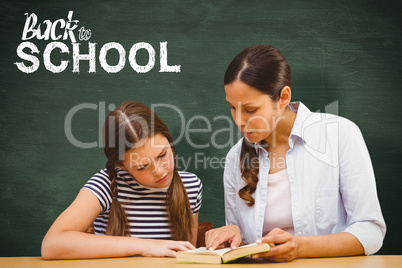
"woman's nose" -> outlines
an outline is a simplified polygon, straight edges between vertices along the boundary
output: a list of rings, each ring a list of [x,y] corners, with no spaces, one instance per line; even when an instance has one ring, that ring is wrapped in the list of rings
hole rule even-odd
[[[242,129],[245,126],[246,120],[245,116],[240,112],[242,111],[236,111],[235,118],[235,122],[238,127]]]

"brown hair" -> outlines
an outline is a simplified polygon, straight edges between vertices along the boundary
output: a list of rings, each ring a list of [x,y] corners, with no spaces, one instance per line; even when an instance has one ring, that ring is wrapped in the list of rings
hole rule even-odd
[[[171,226],[171,235],[174,240],[187,240],[191,239],[191,230],[193,225],[192,216],[192,212],[187,193],[177,169],[177,163],[173,139],[165,123],[148,107],[138,102],[126,101],[109,114],[105,122],[103,129],[104,152],[108,160],[106,164],[106,168],[111,182],[112,202],[109,215],[109,219],[106,234],[117,236],[129,236],[128,220],[124,210],[117,198],[118,191],[117,182],[117,174],[116,167],[122,166],[123,157],[125,152],[133,148],[141,147],[148,138],[161,133],[169,142],[171,146],[174,159],[174,169],[172,181],[167,191],[166,202],[166,206]]]
[[[272,46],[262,45],[256,45],[245,49],[236,56],[229,65],[226,71],[224,79],[224,84],[226,85],[239,80],[265,94],[269,95],[273,101],[278,101],[281,95],[281,90],[286,86],[291,86],[291,72],[289,64],[286,59],[278,49]],[[242,176],[247,185],[239,190],[239,195],[250,206],[254,205],[255,200],[252,196],[256,189],[258,181],[259,166],[258,157],[253,144],[244,139],[242,145],[240,160]]]

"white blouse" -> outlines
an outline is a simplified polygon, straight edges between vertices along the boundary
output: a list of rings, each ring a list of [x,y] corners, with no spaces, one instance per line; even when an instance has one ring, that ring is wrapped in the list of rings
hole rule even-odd
[[[293,224],[292,211],[290,190],[290,186],[288,178],[287,169],[285,169],[276,173],[268,175],[267,200],[266,204],[263,227],[263,231],[262,235],[265,236],[268,232],[277,227],[294,235],[294,228]]]
[[[386,227],[377,195],[375,178],[369,154],[360,130],[353,122],[344,118],[329,114],[313,113],[300,102],[289,104],[289,108],[297,114],[289,139],[290,148],[286,154],[286,164],[290,188],[290,197],[294,230],[295,234],[301,236],[309,236],[330,234],[342,232],[349,232],[358,239],[364,248],[366,255],[374,254],[381,248],[386,231]],[[252,194],[256,203],[250,207],[238,194],[239,190],[246,185],[240,170],[240,155],[243,138],[227,153],[224,172],[224,184],[226,224],[239,225],[244,243],[252,243],[263,236],[264,215],[266,211],[268,178],[270,163],[267,150],[258,144],[254,144],[259,160],[259,178],[256,191]]]

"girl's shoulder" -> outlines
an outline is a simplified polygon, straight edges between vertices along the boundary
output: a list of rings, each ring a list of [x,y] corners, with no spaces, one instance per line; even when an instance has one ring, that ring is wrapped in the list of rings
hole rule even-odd
[[[203,187],[202,183],[199,177],[191,172],[179,171],[179,174],[181,178],[189,199],[193,214],[197,213],[199,210],[201,206],[202,199]]]
[[[101,181],[106,183],[110,185],[110,181],[108,173],[105,167],[104,169],[102,169],[98,172],[93,175],[89,180],[89,181],[93,181],[93,180],[97,181]]]
[[[102,209],[102,213],[110,209],[110,205],[112,201],[110,185],[111,181],[110,182],[109,177],[106,169],[101,169],[101,170],[93,175],[87,182],[83,187],[93,192],[98,199],[101,205]]]
[[[86,183],[83,187],[88,189],[92,191],[96,194],[99,195],[101,192],[104,198],[111,194],[110,185],[111,182],[109,178],[108,173],[106,169],[101,169],[101,170],[93,175]]]
[[[185,171],[178,171],[179,174],[184,184],[187,183],[201,182],[201,181],[198,176],[193,173]]]
[[[202,192],[203,185],[199,177],[193,173],[184,171],[179,171],[179,174],[185,187],[188,190],[186,191],[191,191],[197,189],[198,189],[198,192]]]

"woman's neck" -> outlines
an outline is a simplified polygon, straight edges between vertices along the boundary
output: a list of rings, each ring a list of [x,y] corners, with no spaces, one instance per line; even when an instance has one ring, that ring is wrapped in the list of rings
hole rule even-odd
[[[280,146],[286,144],[288,144],[288,140],[292,130],[297,113],[294,112],[287,106],[284,111],[284,113],[280,116],[284,119],[280,119],[277,124],[275,128],[272,132],[264,141],[268,143],[269,147],[275,147]]]

